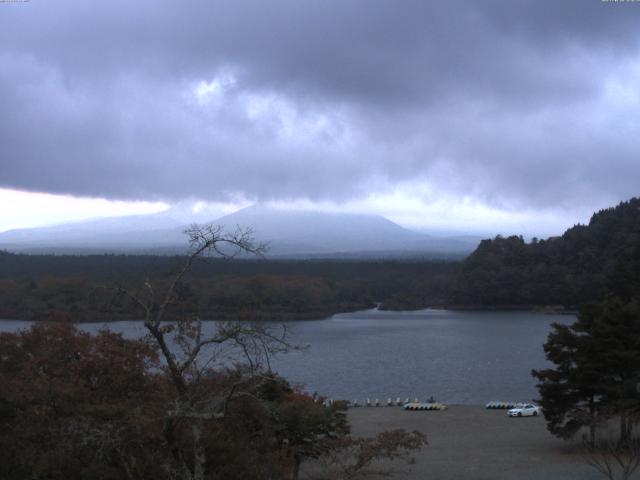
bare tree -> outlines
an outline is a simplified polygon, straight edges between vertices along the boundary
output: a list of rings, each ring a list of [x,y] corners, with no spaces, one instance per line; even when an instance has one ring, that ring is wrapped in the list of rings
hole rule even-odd
[[[637,471],[640,466],[640,438],[630,438],[623,444],[611,436],[600,437],[600,440],[594,443],[588,441],[584,441],[585,452],[583,458],[588,465],[594,468],[606,478],[610,480],[628,480]]]
[[[203,480],[206,475],[207,454],[203,437],[206,423],[224,418],[231,400],[240,396],[251,396],[249,386],[255,387],[255,383],[264,367],[269,367],[269,357],[275,353],[286,351],[291,348],[286,339],[286,328],[276,334],[263,324],[255,324],[244,322],[218,322],[213,332],[206,333],[199,318],[169,318],[171,306],[177,301],[179,285],[198,259],[212,254],[223,257],[234,257],[239,254],[263,255],[266,246],[255,243],[251,230],[236,229],[234,233],[226,233],[221,226],[209,225],[193,225],[185,232],[189,239],[190,252],[184,263],[160,293],[147,278],[142,290],[134,293],[129,288],[119,287],[118,292],[132,301],[144,312],[144,325],[161,353],[167,374],[173,388],[175,403],[165,417],[164,436],[171,450],[177,470],[171,473],[178,478],[193,480]],[[212,389],[200,380],[217,367],[229,363],[229,358],[244,359],[244,367],[238,370],[233,383],[218,389]],[[187,460],[177,446],[176,433],[179,424],[186,426],[190,434],[193,447],[192,458]]]
[[[266,246],[254,243],[251,230],[238,229],[230,235],[217,225],[194,225],[185,232],[189,236],[190,254],[175,274],[162,289],[154,287],[148,278],[139,291],[133,292],[125,287],[119,287],[117,291],[138,306],[144,312],[144,324],[149,336],[160,352],[172,391],[172,403],[164,418],[163,435],[172,457],[165,469],[168,477],[177,480],[203,480],[211,474],[205,470],[214,459],[208,457],[206,445],[211,425],[228,417],[230,402],[240,397],[252,399],[282,429],[287,422],[281,416],[285,413],[269,411],[258,392],[275,379],[270,370],[269,358],[274,354],[296,348],[288,342],[284,326],[276,333],[263,324],[242,322],[216,322],[213,331],[207,332],[205,326],[197,317],[172,318],[172,307],[179,299],[180,284],[198,260],[210,254],[226,257],[233,257],[239,254],[263,255]],[[417,432],[392,431],[383,433],[372,439],[358,439],[347,436],[348,428],[334,435],[326,429],[334,426],[334,417],[320,415],[317,420],[322,425],[307,432],[310,443],[321,442],[320,451],[307,452],[307,458],[328,463],[332,467],[325,470],[324,478],[356,479],[375,473],[381,475],[388,473],[386,469],[378,470],[371,468],[373,464],[409,457],[409,453],[426,444],[425,436]],[[215,375],[228,368],[233,360],[243,363],[233,369],[233,375]],[[292,478],[297,478],[302,455],[292,466]],[[187,449],[183,440],[186,433],[189,439]],[[294,421],[291,429],[301,428]],[[295,450],[295,445],[287,443],[289,449]],[[308,415],[315,416],[311,409]]]

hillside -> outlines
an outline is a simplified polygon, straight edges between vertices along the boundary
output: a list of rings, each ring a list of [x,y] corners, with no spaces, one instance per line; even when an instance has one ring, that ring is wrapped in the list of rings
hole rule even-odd
[[[599,299],[608,291],[613,290],[619,295],[630,296],[640,294],[640,198],[633,198],[614,207],[602,210],[593,215],[588,225],[577,225],[569,229],[560,237],[552,237],[546,240],[536,240],[526,243],[523,238],[514,236],[505,238],[499,236],[492,240],[484,240],[465,262],[452,283],[451,292],[452,302],[459,305],[500,306],[563,305],[567,307],[573,307]]]
[[[174,246],[180,242],[184,242],[183,228],[185,223],[168,211],[155,214],[103,218],[35,228],[16,229],[0,233],[0,247],[15,252],[38,253],[98,253],[131,251]]]

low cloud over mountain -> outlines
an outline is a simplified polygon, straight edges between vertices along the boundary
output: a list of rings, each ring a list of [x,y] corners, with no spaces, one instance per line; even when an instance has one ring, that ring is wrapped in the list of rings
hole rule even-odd
[[[244,229],[252,228],[256,241],[269,243],[268,257],[357,256],[459,256],[470,252],[476,246],[478,239],[473,237],[458,238],[429,236],[406,229],[380,216],[276,209],[258,206],[252,206],[218,219],[214,222],[231,231],[239,227]],[[68,253],[178,253],[186,251],[186,238],[183,232],[188,226],[183,216],[179,221],[169,212],[157,214],[111,218],[41,228],[21,229],[0,233],[0,248],[18,252],[45,253],[49,252]]]

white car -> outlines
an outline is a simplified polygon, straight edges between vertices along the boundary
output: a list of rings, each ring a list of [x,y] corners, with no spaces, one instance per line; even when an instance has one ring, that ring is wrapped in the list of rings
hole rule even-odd
[[[526,404],[521,407],[508,410],[508,416],[512,417],[533,416],[538,416],[540,412],[540,408],[538,406],[531,404]]]

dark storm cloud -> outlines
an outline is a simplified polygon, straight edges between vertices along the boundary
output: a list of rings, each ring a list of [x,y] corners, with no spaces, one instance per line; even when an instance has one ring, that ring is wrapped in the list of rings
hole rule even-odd
[[[389,1],[101,2],[36,2],[0,5],[0,144],[2,148],[0,186],[124,199],[176,199],[191,197],[225,201],[238,195],[253,199],[330,199],[338,201],[365,195],[371,190],[425,184],[434,192],[468,195],[498,207],[570,205],[588,196],[596,204],[636,194],[640,168],[638,143],[640,4],[594,0],[546,1],[393,2]]]

